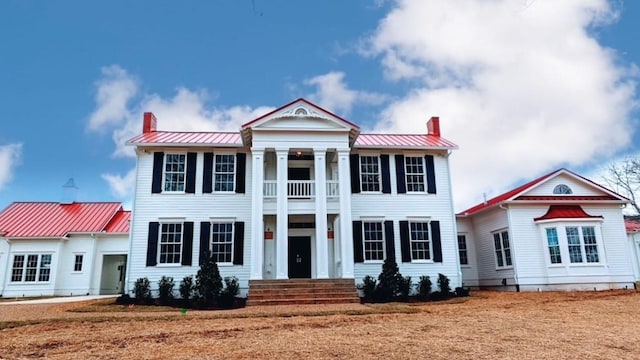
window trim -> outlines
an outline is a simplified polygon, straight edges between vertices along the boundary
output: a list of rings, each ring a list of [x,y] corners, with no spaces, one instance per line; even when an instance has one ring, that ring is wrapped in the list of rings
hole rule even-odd
[[[184,248],[184,220],[180,219],[176,219],[172,220],[168,219],[159,219],[158,234],[156,264],[155,266],[160,267],[175,267],[182,266],[182,260]],[[180,224],[180,250],[177,262],[161,262],[162,252],[162,231],[163,225],[177,225]]]
[[[555,221],[545,223],[541,228],[541,236],[546,248],[547,244],[546,229],[551,228],[556,228],[562,261],[561,263],[551,263],[548,247],[545,250],[547,266],[551,268],[556,268],[560,267],[565,268],[594,267],[606,266],[607,264],[603,246],[603,241],[601,235],[601,228],[600,224],[602,220],[598,219],[571,219],[571,221],[561,220],[554,219]],[[569,250],[569,245],[566,230],[569,227],[575,227],[579,229],[578,232],[580,240],[581,254],[583,262],[571,262],[571,258]],[[583,227],[591,227],[594,229],[595,245],[597,250],[598,262],[587,262],[585,246],[582,230]]]
[[[237,162],[237,153],[225,151],[219,151],[213,153],[213,162],[211,172],[211,194],[235,194],[236,190]],[[220,190],[216,190],[216,165],[218,156],[229,156],[232,158],[233,162],[232,186],[232,190],[222,191]],[[227,172],[226,175],[231,173]]]
[[[174,152],[165,152],[162,164],[162,179],[161,183],[162,185],[161,192],[164,194],[186,194],[187,178],[187,151],[176,151]],[[184,161],[183,180],[182,185],[183,183],[183,190],[166,190],[166,174],[167,158],[171,155],[179,155],[184,156]]]
[[[471,267],[471,265],[469,262],[469,248],[467,240],[467,233],[458,233],[457,235],[458,261],[461,267]],[[461,260],[461,251],[464,251],[465,255],[466,262],[464,265]],[[460,237],[462,237],[466,248],[462,249],[460,247]]]
[[[211,255],[213,254],[213,236],[214,224],[231,224],[231,237],[229,242],[231,247],[230,257],[230,261],[221,262],[215,261],[220,266],[230,266],[234,265],[233,263],[235,248],[235,235],[236,231],[235,220],[231,220],[231,218],[218,218],[214,219],[211,219],[210,223],[209,238],[208,245],[208,249]],[[228,242],[218,242],[218,244],[227,244]]]
[[[37,253],[25,253],[24,252],[11,254],[13,255],[11,265],[11,272],[9,276],[9,283],[14,284],[46,284],[51,282],[52,276],[53,253],[49,252]],[[28,264],[28,257],[36,255],[36,270],[33,281],[26,281]],[[23,259],[20,275],[21,280],[13,280],[15,268],[15,258],[22,255]],[[49,271],[47,280],[40,280],[43,269],[48,269]],[[44,267],[42,261],[44,256],[49,256],[48,267]]]
[[[83,273],[84,271],[84,253],[74,253],[73,270],[72,272],[76,274]],[[76,270],[78,264],[77,259],[78,261],[78,257],[81,257],[80,265],[80,269],[78,270]]]
[[[511,241],[511,237],[507,228],[496,230],[491,232],[491,238],[493,243],[494,251],[493,251],[496,270],[500,270],[513,269],[513,255]],[[500,250],[502,255],[503,261],[503,265],[501,266],[499,265],[498,258],[497,254],[498,250],[495,243],[495,235],[498,235],[500,239]],[[509,257],[511,264],[507,266],[507,260],[506,253],[504,247],[504,239],[503,234],[507,233],[507,238],[509,246]]]
[[[408,218],[409,232],[409,248],[411,259],[411,263],[434,263],[433,239],[432,238],[431,223],[430,219],[415,219]],[[413,254],[413,250],[412,243],[418,243],[421,242],[428,242],[429,259],[414,259]],[[412,237],[412,231],[411,224],[419,224],[426,224],[426,228],[428,239],[426,240],[414,240]]]
[[[382,169],[381,158],[380,154],[374,154],[360,153],[359,156],[359,172],[360,192],[370,194],[382,194]],[[363,160],[362,162],[363,157],[376,157],[377,161],[378,190],[365,190],[364,187],[363,177],[365,173],[363,170],[362,165],[363,167]],[[366,173],[372,175],[375,173]]]
[[[384,223],[384,219],[376,218],[362,218],[362,241],[363,259],[363,263],[374,264],[378,264],[383,263],[387,256],[386,251],[386,243]],[[382,259],[367,259],[366,242],[378,242],[381,244],[382,252]],[[367,233],[365,230],[365,224],[372,224],[370,223],[380,224],[381,239],[377,240],[367,240]]]
[[[405,186],[406,194],[422,194],[427,193],[426,168],[426,165],[424,156],[415,155],[409,154],[404,154],[404,162],[403,167],[404,165],[405,179]],[[422,178],[422,183],[423,191],[418,191],[410,190],[409,176],[415,176],[419,173],[409,173],[408,168],[407,160],[411,158],[416,158],[420,159],[420,161],[422,168],[422,173],[420,174]]]

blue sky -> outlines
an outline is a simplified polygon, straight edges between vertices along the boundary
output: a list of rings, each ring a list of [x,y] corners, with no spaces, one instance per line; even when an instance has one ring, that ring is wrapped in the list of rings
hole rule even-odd
[[[142,111],[156,112],[161,130],[234,130],[242,123],[302,96],[374,132],[423,132],[425,121],[432,115],[440,115],[444,136],[461,145],[451,158],[457,210],[522,182],[562,166],[595,177],[602,165],[627,154],[638,154],[637,67],[640,62],[639,32],[640,4],[632,1],[568,0],[561,2],[547,0],[357,1],[303,1],[256,0],[175,2],[171,1],[48,2],[7,0],[0,3],[0,209],[14,201],[61,201],[63,184],[72,176],[79,188],[78,201],[130,201],[135,160],[131,148],[121,146],[124,139],[140,132]]]

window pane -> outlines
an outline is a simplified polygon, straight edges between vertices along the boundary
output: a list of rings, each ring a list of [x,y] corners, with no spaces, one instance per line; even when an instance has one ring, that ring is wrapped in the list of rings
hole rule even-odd
[[[38,255],[28,255],[27,260],[26,268],[25,279],[24,281],[29,282],[34,282],[36,281],[36,277],[38,264]]]
[[[405,162],[406,184],[408,192],[425,192],[424,179],[424,159],[421,157],[410,157],[405,157]]]
[[[460,264],[463,265],[467,265],[468,263],[467,251],[466,240],[466,236],[464,235],[458,235],[457,238],[458,243],[459,255]]]
[[[579,263],[583,262],[579,232],[577,227],[566,227],[566,232],[568,247],[570,258],[570,263]]]
[[[595,233],[595,227],[582,227],[583,239],[585,247],[585,251],[586,261],[589,263],[595,263],[599,262],[599,258],[598,254],[597,243]]]
[[[164,177],[165,175],[164,191],[184,191],[185,172],[186,164],[185,166],[186,155],[182,154],[165,154],[165,168]]]
[[[429,222],[410,222],[410,240],[411,248],[412,260],[430,260],[431,256],[429,234]]]
[[[235,191],[235,155],[215,155],[214,185],[214,191],[219,192],[231,192]]]
[[[161,225],[159,247],[159,257],[158,262],[162,264],[176,264],[181,262],[182,238],[182,223],[163,223]]]
[[[12,271],[12,276],[11,281],[13,282],[17,282],[22,281],[23,270],[24,266],[25,256],[23,255],[17,255],[13,257],[15,258],[14,259]]]
[[[384,247],[383,226],[382,222],[364,222],[363,224],[364,232],[363,230],[364,240],[364,250],[365,260],[384,260]]]
[[[49,281],[50,273],[51,255],[49,254],[45,254],[41,256],[40,267],[39,275],[38,280],[41,281]]]
[[[547,228],[546,230],[548,246],[550,258],[550,262],[553,264],[561,263],[562,262],[560,253],[560,249],[558,237],[556,228]]]
[[[83,255],[75,255],[74,267],[74,271],[78,272],[82,271],[83,257]]]
[[[233,223],[212,223],[211,244],[211,254],[215,261],[219,263],[231,263],[233,258]]]
[[[363,192],[372,191],[380,191],[379,161],[378,156],[360,156],[361,178],[361,187]]]

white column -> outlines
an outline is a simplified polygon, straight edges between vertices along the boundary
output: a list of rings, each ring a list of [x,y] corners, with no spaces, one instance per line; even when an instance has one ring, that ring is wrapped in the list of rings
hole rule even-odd
[[[354,267],[352,219],[351,208],[351,198],[349,149],[338,150],[339,183],[340,215],[340,234],[341,260],[342,264],[341,269],[342,278],[354,278]]]
[[[321,279],[329,277],[328,268],[328,254],[327,221],[326,178],[326,149],[314,149],[315,181],[315,196],[316,212],[315,216],[316,228],[316,277]]]
[[[276,279],[288,279],[288,208],[287,204],[288,200],[288,195],[287,182],[288,176],[287,172],[288,166],[288,149],[276,149],[277,163],[277,206],[276,227],[277,231],[276,238]]]
[[[252,235],[251,258],[251,272],[250,279],[257,280],[261,280],[263,276],[264,246],[263,234],[264,232],[263,206],[264,192],[264,149],[259,149],[251,148],[252,160]]]

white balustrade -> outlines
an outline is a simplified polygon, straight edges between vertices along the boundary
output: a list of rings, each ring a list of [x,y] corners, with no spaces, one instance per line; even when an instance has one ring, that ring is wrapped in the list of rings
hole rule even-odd
[[[288,180],[287,185],[288,183],[288,198],[310,198],[315,197],[315,181],[311,180]]]
[[[277,196],[277,181],[275,180],[264,180],[264,198],[276,198]]]
[[[337,180],[327,180],[327,187],[326,194],[327,198],[338,198],[339,196],[339,181]]]

